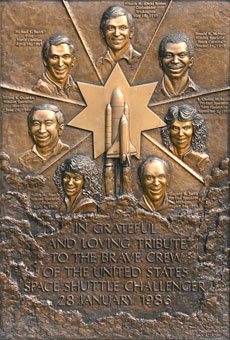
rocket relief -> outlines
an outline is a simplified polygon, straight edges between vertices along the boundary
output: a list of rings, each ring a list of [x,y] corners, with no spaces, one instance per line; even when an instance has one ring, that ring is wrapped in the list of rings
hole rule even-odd
[[[136,155],[137,152],[130,139],[129,126],[129,111],[127,103],[125,103],[123,94],[119,88],[115,88],[112,94],[111,100],[111,104],[107,104],[106,117],[106,146],[110,146],[107,150],[106,155],[107,158],[120,158],[120,163],[123,165],[128,163],[130,165],[130,155]]]
[[[131,184],[130,186],[131,178],[130,170],[131,164],[131,156],[137,154],[136,150],[130,139],[129,124],[129,109],[127,103],[125,103],[123,94],[119,88],[115,88],[112,94],[111,99],[111,103],[107,105],[106,110],[106,124],[105,141],[106,155],[105,170],[106,176],[105,180],[106,194],[113,194],[114,189],[109,184],[114,176],[114,167],[113,158],[119,158],[120,163],[122,167],[121,181],[123,184],[123,192],[127,193],[131,191]]]
[[[3,72],[0,80],[2,132],[0,158],[0,260],[0,340],[134,340],[229,339],[229,209],[230,197],[229,90],[229,32],[230,2],[226,0],[186,0],[135,1],[61,0],[0,0],[2,48],[0,59]]]

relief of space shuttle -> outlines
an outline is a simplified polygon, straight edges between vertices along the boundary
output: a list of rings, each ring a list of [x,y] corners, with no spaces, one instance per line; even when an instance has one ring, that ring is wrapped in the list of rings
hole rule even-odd
[[[106,131],[105,136],[106,158],[120,158],[120,163],[124,166],[130,166],[131,156],[137,154],[136,150],[130,139],[129,122],[129,110],[128,106],[125,102],[123,94],[119,88],[115,88],[112,94],[110,104],[107,105],[106,110]]]
[[[137,152],[130,139],[129,122],[129,110],[128,106],[125,102],[123,94],[119,88],[115,88],[113,91],[110,104],[106,105],[105,120],[105,148],[106,152],[105,171],[105,191],[106,195],[112,195],[116,192],[118,192],[116,182],[116,173],[113,160],[114,158],[118,158],[122,167],[120,174],[121,175],[120,182],[120,192],[124,194],[128,194],[132,192],[131,185],[131,156],[136,155]]]

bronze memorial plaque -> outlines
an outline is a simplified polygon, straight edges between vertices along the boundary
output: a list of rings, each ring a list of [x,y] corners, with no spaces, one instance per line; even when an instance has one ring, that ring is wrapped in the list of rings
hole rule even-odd
[[[0,274],[1,311],[0,340],[228,340],[229,336],[229,266],[230,240],[229,236],[230,98],[229,46],[230,42],[230,0],[129,0],[125,1],[93,0],[0,0],[1,16],[1,141],[0,164],[1,181]]]

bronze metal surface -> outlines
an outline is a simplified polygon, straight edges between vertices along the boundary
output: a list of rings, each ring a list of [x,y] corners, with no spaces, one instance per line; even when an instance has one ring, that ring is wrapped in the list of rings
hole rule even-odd
[[[229,220],[230,185],[229,176],[230,159],[229,116],[229,49],[230,5],[228,0],[101,1],[97,0],[1,0],[0,5],[1,27],[1,70],[0,85],[1,139],[0,162],[1,183],[0,196],[0,309],[0,340],[119,340],[181,340],[225,340],[229,339]]]

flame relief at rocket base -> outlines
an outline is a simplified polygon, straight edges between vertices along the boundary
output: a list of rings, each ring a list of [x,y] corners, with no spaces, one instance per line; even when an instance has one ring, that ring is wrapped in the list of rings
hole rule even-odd
[[[137,152],[130,139],[129,126],[129,111],[127,103],[125,103],[123,94],[119,88],[115,88],[112,94],[110,104],[108,104],[106,108],[105,119],[105,147],[106,151],[105,174],[105,190],[107,195],[111,195],[114,194],[115,188],[115,173],[113,158],[119,158],[122,166],[121,183],[122,189],[122,193],[131,193],[131,173],[130,169],[131,163],[131,156],[136,154]]]

